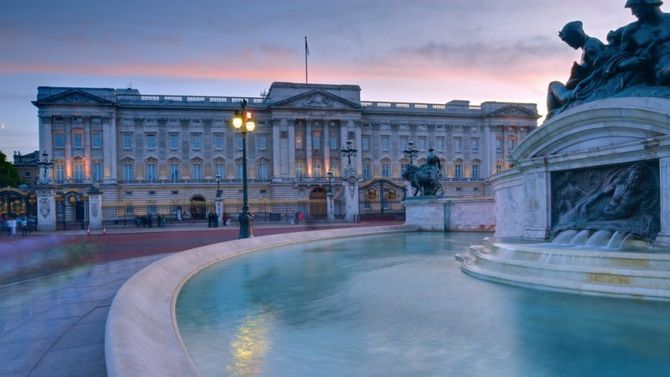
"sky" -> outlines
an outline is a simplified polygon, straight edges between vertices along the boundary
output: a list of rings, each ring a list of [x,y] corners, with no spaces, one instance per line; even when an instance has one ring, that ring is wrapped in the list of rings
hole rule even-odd
[[[275,81],[304,82],[304,36],[309,37],[309,83],[355,84],[360,86],[362,100],[432,103],[444,103],[456,99],[469,100],[473,104],[489,101],[537,102],[541,115],[546,113],[546,89],[549,81],[566,81],[572,62],[580,59],[580,53],[560,41],[556,33],[569,21],[582,20],[587,33],[604,41],[608,31],[634,21],[623,0],[238,0],[57,0],[1,0],[0,5],[0,150],[9,156],[17,150],[25,154],[38,149],[38,128],[37,109],[29,102],[35,99],[38,86],[135,88],[144,94],[235,96],[258,96]]]

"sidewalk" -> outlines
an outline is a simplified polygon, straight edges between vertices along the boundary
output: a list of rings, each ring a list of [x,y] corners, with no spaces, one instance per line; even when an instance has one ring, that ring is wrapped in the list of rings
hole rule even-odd
[[[197,227],[137,228],[108,230],[107,234],[92,234],[87,236],[85,231],[34,233],[27,237],[0,237],[0,277],[11,275],[13,280],[0,285],[0,377],[37,376],[59,377],[72,376],[105,376],[104,335],[106,319],[110,304],[121,285],[132,275],[149,264],[174,252],[212,243],[236,239],[239,231],[237,227],[203,228],[199,223]],[[257,226],[254,231],[257,236],[318,229],[395,224],[399,222],[367,222],[355,224],[314,224],[274,226]]]

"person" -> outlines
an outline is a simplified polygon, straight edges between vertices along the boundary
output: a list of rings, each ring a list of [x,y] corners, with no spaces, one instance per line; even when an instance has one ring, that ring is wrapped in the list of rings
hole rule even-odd
[[[208,224],[208,228],[212,228],[213,226],[213,215],[211,210],[209,210],[207,214]]]
[[[570,77],[564,84],[555,80],[549,84],[547,98],[547,105],[548,113],[547,118],[550,118],[556,111],[561,109],[570,99],[573,92],[579,83],[590,75],[594,70],[596,61],[603,53],[605,49],[605,45],[597,38],[591,37],[584,32],[582,21],[573,21],[566,24],[559,33],[559,37],[572,48],[577,49],[581,48],[583,51],[580,63],[574,62],[572,67]]]
[[[27,236],[28,234],[28,230],[27,217],[21,220],[19,225],[21,232],[22,236]]]
[[[9,233],[10,236],[12,237],[16,236],[16,232],[17,222],[15,218],[11,217],[10,217],[8,221]]]

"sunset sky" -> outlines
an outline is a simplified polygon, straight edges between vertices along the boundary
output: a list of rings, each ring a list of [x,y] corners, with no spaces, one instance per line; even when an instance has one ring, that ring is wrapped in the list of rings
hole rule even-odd
[[[37,109],[29,102],[35,99],[38,86],[133,87],[146,94],[257,96],[274,81],[304,82],[304,35],[308,36],[310,52],[310,83],[356,84],[362,87],[361,99],[412,102],[444,103],[454,99],[470,100],[474,105],[488,100],[538,103],[541,114],[545,113],[546,85],[553,80],[565,81],[573,60],[578,60],[581,54],[560,41],[556,33],[567,21],[583,20],[587,33],[604,40],[608,31],[634,21],[623,0],[328,0],[202,0],[184,1],[154,0],[3,0],[0,4],[0,150],[10,156],[15,149],[27,154],[38,148]]]

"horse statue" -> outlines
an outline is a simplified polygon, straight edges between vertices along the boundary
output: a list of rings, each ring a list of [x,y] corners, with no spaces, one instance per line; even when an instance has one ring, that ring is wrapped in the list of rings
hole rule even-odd
[[[426,163],[418,167],[413,165],[407,165],[402,174],[402,178],[410,182],[413,189],[413,196],[439,196],[444,195],[444,189],[440,183],[441,173],[441,164],[439,158],[433,154],[433,150],[432,147],[429,151],[428,157]]]

